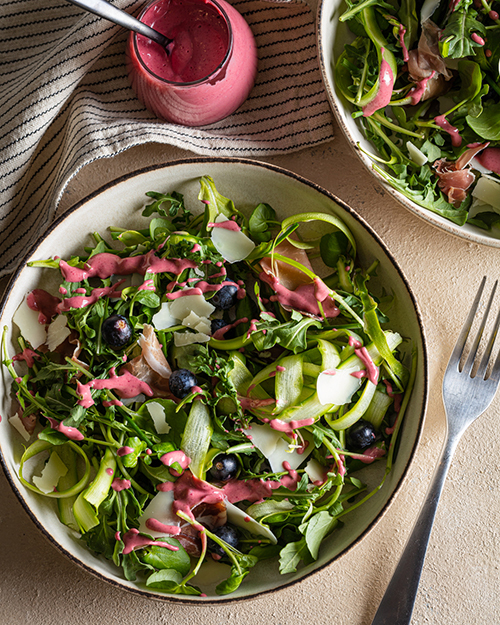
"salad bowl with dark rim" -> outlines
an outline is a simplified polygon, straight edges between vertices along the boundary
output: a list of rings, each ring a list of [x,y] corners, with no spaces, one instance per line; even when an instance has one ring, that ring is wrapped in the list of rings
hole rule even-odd
[[[382,517],[400,490],[420,439],[428,394],[428,357],[420,312],[410,287],[395,259],[374,231],[348,206],[330,192],[282,168],[249,160],[216,158],[196,158],[138,170],[103,187],[75,206],[55,222],[27,254],[6,290],[1,307],[1,328],[7,327],[7,345],[14,349],[15,330],[11,319],[25,294],[35,288],[55,288],[51,271],[27,267],[29,261],[57,256],[64,258],[79,253],[89,242],[92,231],[105,235],[109,226],[139,228],[147,223],[141,213],[147,199],[145,193],[152,190],[168,193],[175,190],[184,195],[187,206],[197,206],[200,176],[208,175],[212,177],[220,193],[233,200],[236,206],[243,211],[263,202],[271,204],[280,219],[298,213],[306,206],[311,210],[334,214],[346,224],[357,240],[359,261],[362,267],[369,267],[375,259],[379,261],[374,290],[394,294],[394,303],[391,312],[391,326],[404,337],[408,358],[412,349],[416,350],[417,362],[415,383],[405,415],[393,468],[382,489],[353,513],[343,527],[329,536],[323,544],[316,562],[291,574],[279,575],[277,562],[263,562],[257,565],[234,593],[226,596],[215,595],[213,582],[204,591],[206,596],[170,595],[124,579],[118,569],[110,562],[94,556],[78,538],[77,534],[59,522],[53,502],[23,487],[17,474],[24,441],[6,418],[12,414],[11,381],[6,369],[2,368],[0,439],[1,461],[6,477],[25,511],[45,537],[65,556],[102,580],[142,596],[188,604],[221,603],[246,599],[285,588],[324,568],[356,547]],[[386,463],[375,463],[366,468],[364,478],[369,484],[378,484]]]
[[[375,162],[368,154],[378,155],[378,153],[372,142],[367,139],[360,121],[351,117],[355,107],[345,99],[335,81],[335,68],[346,44],[353,42],[355,37],[345,22],[340,22],[339,17],[348,9],[344,0],[319,0],[316,25],[318,56],[323,80],[332,111],[348,143],[366,170],[371,174],[390,196],[415,215],[432,225],[448,233],[469,241],[495,247],[500,247],[500,236],[496,228],[487,230],[467,222],[461,226],[430,210],[421,206],[390,185],[373,166],[377,166],[388,172],[388,168],[383,164]]]

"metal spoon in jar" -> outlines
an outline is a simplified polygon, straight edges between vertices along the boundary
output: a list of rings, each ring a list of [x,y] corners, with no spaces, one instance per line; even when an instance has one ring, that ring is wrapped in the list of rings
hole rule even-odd
[[[154,41],[164,48],[169,55],[170,49],[173,40],[165,36],[124,11],[116,7],[105,0],[67,0],[71,3],[112,22],[142,35]]]

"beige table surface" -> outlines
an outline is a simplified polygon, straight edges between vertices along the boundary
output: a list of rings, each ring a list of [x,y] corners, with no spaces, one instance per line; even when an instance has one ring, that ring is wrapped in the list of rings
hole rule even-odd
[[[21,507],[1,472],[0,476],[0,625],[118,624],[219,625],[226,623],[238,625],[357,625],[370,624],[421,503],[440,450],[444,434],[444,411],[441,398],[442,374],[456,336],[483,274],[496,279],[500,266],[500,250],[466,242],[441,232],[408,212],[388,196],[363,169],[338,129],[334,142],[293,154],[263,159],[296,172],[339,195],[373,226],[392,252],[411,284],[422,312],[430,352],[430,395],[423,437],[403,489],[383,519],[365,540],[345,557],[286,591],[233,605],[188,607],[145,599],[111,587],[66,560],[38,532]],[[413,616],[412,625],[496,625],[500,623],[499,565],[500,557],[499,521],[500,517],[500,395],[484,416],[466,432],[455,456],[438,512]],[[117,156],[85,167],[71,182],[60,205],[62,211],[108,181],[136,168],[196,155],[173,148],[152,144],[132,149]]]

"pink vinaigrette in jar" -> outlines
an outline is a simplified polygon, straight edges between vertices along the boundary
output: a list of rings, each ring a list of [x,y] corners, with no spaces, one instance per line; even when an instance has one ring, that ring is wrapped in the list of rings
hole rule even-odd
[[[190,126],[200,126],[215,123],[233,113],[247,98],[254,84],[257,71],[257,49],[251,29],[239,12],[223,0],[156,0],[145,8],[139,19],[173,40],[166,52],[161,46],[141,35],[130,33],[127,49],[127,68],[132,87],[140,101],[159,118],[175,123]]]

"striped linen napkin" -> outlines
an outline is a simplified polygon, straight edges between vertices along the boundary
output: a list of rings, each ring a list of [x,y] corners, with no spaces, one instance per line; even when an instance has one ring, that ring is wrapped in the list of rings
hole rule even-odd
[[[124,59],[127,32],[105,20],[86,12],[63,0],[2,0],[0,14],[0,191],[0,276],[12,272],[23,253],[50,224],[67,182],[86,164],[100,158],[113,156],[130,147],[149,142],[168,144],[204,155],[244,156],[253,157],[292,152],[330,140],[333,134],[331,113],[322,83],[316,55],[314,17],[308,5],[300,1],[270,2],[259,0],[230,0],[248,21],[255,35],[259,51],[258,80],[247,102],[230,117],[210,126],[190,128],[161,121],[148,112],[136,98],[128,83]],[[135,15],[145,3],[137,0],[115,0],[116,5]]]

